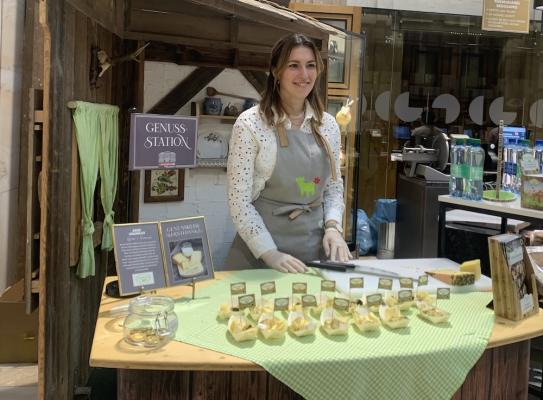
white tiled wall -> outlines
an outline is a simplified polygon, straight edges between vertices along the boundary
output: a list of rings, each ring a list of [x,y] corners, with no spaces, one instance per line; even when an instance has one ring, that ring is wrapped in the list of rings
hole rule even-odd
[[[226,171],[222,168],[193,168],[185,170],[185,184],[184,201],[180,202],[156,203],[143,203],[143,192],[140,193],[140,206],[139,213],[141,222],[161,220],[203,215],[206,221],[206,226],[212,251],[215,268],[220,270],[235,235],[235,231],[228,212],[226,193]],[[193,71],[195,67],[156,62],[145,62],[144,109],[148,110],[175,86]],[[259,98],[258,93],[237,70],[226,69],[208,84],[221,92],[236,94],[253,98]],[[211,130],[221,134],[227,139],[232,126],[228,124],[212,124],[202,119],[199,126],[200,133]],[[224,105],[231,103],[241,107],[242,100],[221,96]],[[179,115],[190,115],[190,102],[189,102],[176,113]],[[191,100],[202,102],[206,95],[205,88]],[[144,174],[141,174],[141,188],[144,187]]]
[[[20,110],[21,99],[22,49],[23,24],[24,16],[24,2],[17,0],[0,0],[0,293],[17,279],[16,248],[14,240],[17,232],[17,213],[19,160]]]

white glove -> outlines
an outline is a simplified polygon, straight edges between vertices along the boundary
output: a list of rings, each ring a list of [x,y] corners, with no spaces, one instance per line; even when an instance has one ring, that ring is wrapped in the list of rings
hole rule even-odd
[[[344,239],[340,233],[336,230],[332,228],[325,229],[323,240],[323,247],[326,255],[331,261],[335,261],[346,262],[353,258]]]
[[[281,272],[288,273],[295,273],[299,272],[302,273],[307,271],[307,268],[303,262],[296,258],[288,254],[281,252],[277,250],[269,250],[262,255],[261,258],[264,262],[267,265],[271,268]]]

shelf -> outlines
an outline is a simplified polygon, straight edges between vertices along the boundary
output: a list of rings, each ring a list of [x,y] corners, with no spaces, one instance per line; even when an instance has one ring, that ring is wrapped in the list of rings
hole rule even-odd
[[[201,109],[201,105],[197,102],[191,102],[191,114],[198,117],[200,121],[201,120],[208,120],[223,123],[233,124],[237,120],[238,116],[213,115],[202,114]]]
[[[214,121],[218,121],[224,124],[232,124],[239,118],[237,117],[230,117],[226,115],[198,115],[198,119],[210,120]]]

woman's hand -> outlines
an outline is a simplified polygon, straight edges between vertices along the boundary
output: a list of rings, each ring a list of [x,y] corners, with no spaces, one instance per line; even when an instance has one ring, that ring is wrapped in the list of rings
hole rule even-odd
[[[344,239],[340,233],[336,230],[332,228],[325,229],[323,240],[323,247],[326,255],[331,261],[335,261],[346,262],[353,258]]]
[[[280,251],[276,250],[269,250],[260,257],[264,262],[267,265],[271,268],[281,272],[288,273],[302,273],[307,271],[307,268],[303,262],[298,259]]]

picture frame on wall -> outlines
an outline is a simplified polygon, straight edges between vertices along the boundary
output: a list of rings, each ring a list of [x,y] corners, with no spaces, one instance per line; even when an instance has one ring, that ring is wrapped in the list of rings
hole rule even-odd
[[[160,224],[160,233],[162,241],[163,256],[165,264],[165,273],[168,286],[180,285],[189,283],[193,280],[198,281],[214,278],[214,271],[212,257],[206,229],[205,220],[203,216],[194,217],[163,221]]]
[[[185,169],[160,169],[158,170],[145,170],[144,195],[144,203],[182,201],[184,198],[184,183]]]
[[[330,35],[328,45],[328,88],[349,89],[350,71],[349,65],[350,59],[350,44],[347,39],[347,36],[339,35]],[[316,19],[323,23],[327,24],[344,31],[351,31],[352,19],[351,15],[331,15],[321,14],[316,16]]]

